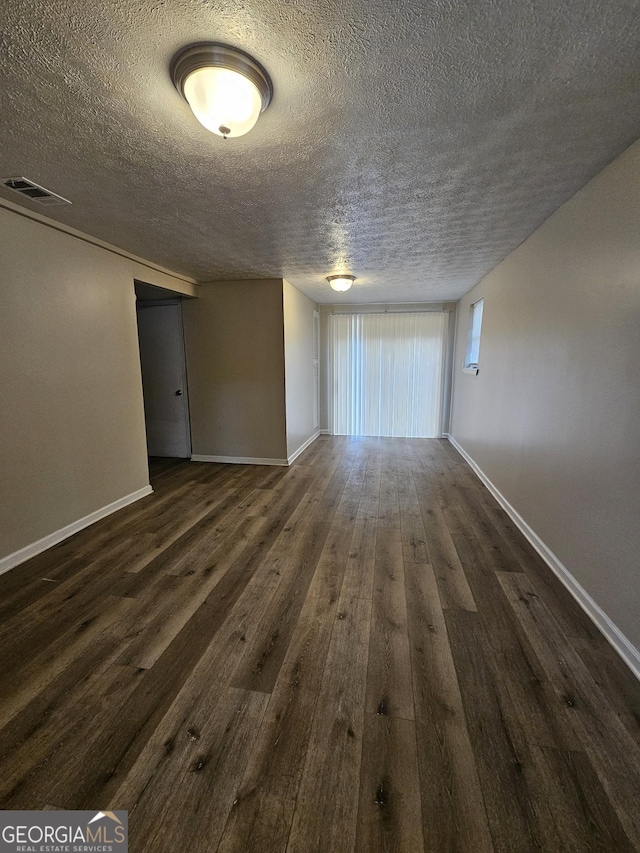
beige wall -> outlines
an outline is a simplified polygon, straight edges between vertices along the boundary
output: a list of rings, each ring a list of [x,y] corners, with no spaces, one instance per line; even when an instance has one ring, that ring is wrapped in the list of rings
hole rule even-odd
[[[183,280],[166,273],[137,262],[133,264],[133,275],[135,280],[168,290],[176,294],[180,294],[187,297],[195,297],[199,296],[201,289],[200,285],[192,282]]]
[[[640,647],[640,398],[638,375],[640,330],[640,143],[636,143],[567,203],[461,301],[454,368],[453,436],[542,540],[635,646]],[[485,297],[478,377],[462,373],[469,305],[481,297]]]
[[[346,304],[340,305],[324,304],[319,307],[320,319],[320,428],[325,431],[329,430],[330,424],[329,406],[330,384],[329,357],[329,318],[332,313],[358,311],[356,312],[407,311],[443,310],[449,312],[448,337],[445,361],[445,377],[443,399],[443,433],[449,430],[449,419],[451,388],[451,366],[455,333],[457,303],[390,303],[388,304]]]
[[[287,281],[283,281],[284,327],[285,361],[287,454],[290,458],[308,440],[315,434],[313,388],[313,312],[316,305]]]
[[[0,559],[148,485],[148,474],[132,268],[132,262],[8,210],[0,210],[0,391],[2,407],[0,422],[0,490]]]
[[[218,282],[200,286],[198,300],[183,300],[183,308],[193,455],[284,460],[287,456],[285,409],[285,379],[282,279]]]

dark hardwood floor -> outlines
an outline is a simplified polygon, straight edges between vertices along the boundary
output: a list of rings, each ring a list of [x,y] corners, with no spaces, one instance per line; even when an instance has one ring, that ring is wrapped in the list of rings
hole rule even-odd
[[[302,853],[593,851],[640,851],[640,685],[451,446],[442,440],[321,437],[288,469],[155,460],[151,469],[155,493],[0,577],[0,806],[4,808],[128,809],[132,853]]]

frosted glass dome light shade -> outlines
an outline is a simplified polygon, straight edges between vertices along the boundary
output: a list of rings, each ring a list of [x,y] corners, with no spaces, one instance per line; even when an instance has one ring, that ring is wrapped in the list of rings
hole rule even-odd
[[[331,287],[336,291],[340,292],[344,292],[350,289],[355,279],[355,277],[351,275],[332,275],[327,277]]]
[[[242,136],[254,127],[262,108],[262,100],[256,87],[249,79],[234,71],[224,68],[208,67],[196,70],[189,75],[184,84],[185,97],[199,122],[210,131],[222,136],[231,137]]]
[[[199,122],[210,131],[226,138],[242,136],[252,129],[261,113],[270,103],[273,91],[269,75],[256,61],[243,52],[229,46],[216,44],[190,46],[178,54],[173,60],[171,74],[176,87],[186,99]]]

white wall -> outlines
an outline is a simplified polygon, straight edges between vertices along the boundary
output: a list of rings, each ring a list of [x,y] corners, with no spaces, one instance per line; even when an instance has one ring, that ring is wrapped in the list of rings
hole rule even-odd
[[[640,143],[636,143],[580,191],[461,301],[459,311],[451,433],[524,520],[635,646],[640,647],[640,394],[639,386],[640,304]],[[485,297],[478,377],[461,373],[470,303]]]
[[[282,279],[267,279],[208,283],[199,287],[199,299],[183,300],[183,309],[193,457],[223,457],[230,460],[253,459],[287,461],[285,406],[285,377]]]
[[[8,556],[100,509],[149,485],[139,361],[132,262],[8,210],[0,210],[0,397],[3,406],[0,421],[0,559]]]
[[[283,281],[284,331],[286,400],[286,422],[287,456],[291,457],[315,434],[313,388],[313,312],[316,306],[311,300],[286,281]]]

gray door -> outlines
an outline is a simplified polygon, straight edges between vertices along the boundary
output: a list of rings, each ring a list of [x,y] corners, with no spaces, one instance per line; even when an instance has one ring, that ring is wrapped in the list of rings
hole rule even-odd
[[[141,362],[148,454],[154,456],[189,458],[190,454],[190,442],[184,349],[181,306],[179,302],[158,304],[139,301],[137,305],[138,326]]]

